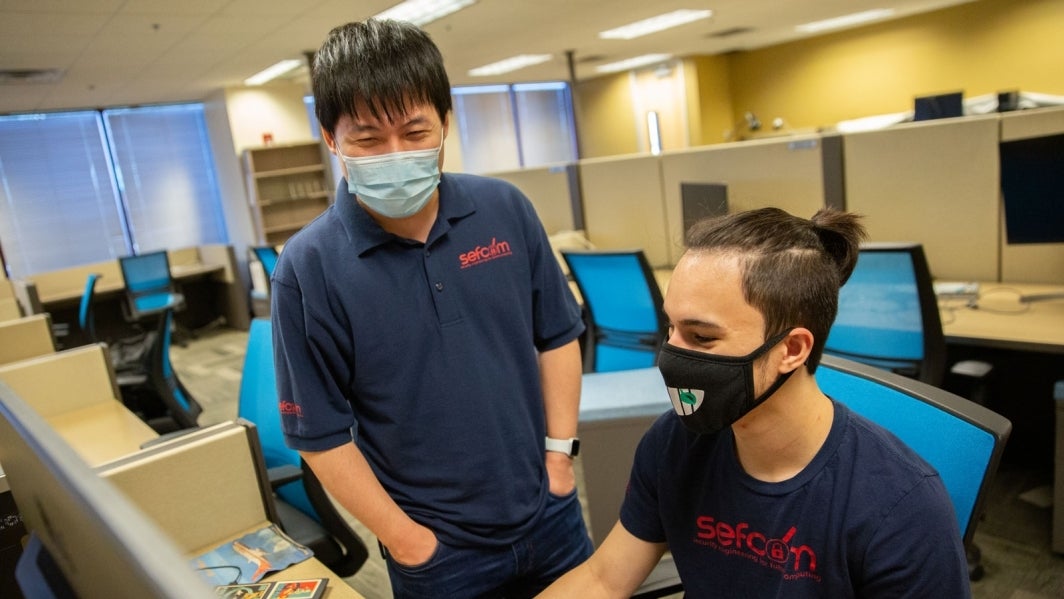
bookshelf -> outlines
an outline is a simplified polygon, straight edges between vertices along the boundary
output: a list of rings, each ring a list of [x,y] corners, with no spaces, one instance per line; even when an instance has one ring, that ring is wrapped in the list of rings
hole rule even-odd
[[[293,234],[320,214],[330,203],[332,192],[324,148],[319,141],[249,148],[244,151],[244,165],[249,203],[258,244],[281,245]]]

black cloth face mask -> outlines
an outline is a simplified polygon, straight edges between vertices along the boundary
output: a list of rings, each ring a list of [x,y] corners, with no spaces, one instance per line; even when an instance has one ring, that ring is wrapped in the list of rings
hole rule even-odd
[[[781,374],[772,385],[759,396],[754,397],[754,362],[788,335],[790,330],[769,339],[747,356],[723,356],[680,348],[665,342],[658,357],[658,367],[665,383],[675,411],[685,426],[693,432],[701,434],[715,433],[731,425],[763,402],[784,384],[794,371]]]

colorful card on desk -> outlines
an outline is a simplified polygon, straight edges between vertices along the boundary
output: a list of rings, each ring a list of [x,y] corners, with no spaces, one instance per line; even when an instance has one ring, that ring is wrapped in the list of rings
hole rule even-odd
[[[195,558],[191,562],[193,566],[209,584],[232,583],[247,584],[257,582],[269,572],[281,570],[291,565],[304,561],[314,554],[311,550],[293,541],[275,526],[270,525],[242,537]]]
[[[223,585],[216,587],[217,597],[224,599],[321,599],[327,586],[328,579],[324,578],[307,579],[244,584]]]

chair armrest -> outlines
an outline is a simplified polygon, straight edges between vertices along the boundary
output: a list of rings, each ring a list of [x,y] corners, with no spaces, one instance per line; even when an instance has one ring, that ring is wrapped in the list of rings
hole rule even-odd
[[[281,486],[302,479],[303,475],[303,470],[297,466],[291,465],[282,465],[273,467],[267,469],[267,475],[272,489],[276,489]]]

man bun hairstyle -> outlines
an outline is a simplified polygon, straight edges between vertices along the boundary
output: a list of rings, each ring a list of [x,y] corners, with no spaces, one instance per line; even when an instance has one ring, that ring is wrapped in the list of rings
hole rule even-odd
[[[813,374],[821,357],[828,333],[837,313],[839,290],[855,268],[861,240],[867,235],[858,215],[829,208],[820,209],[811,219],[802,219],[777,208],[764,208],[701,220],[687,231],[686,244],[690,252],[718,252],[738,257],[745,301],[761,312],[765,320],[766,339],[798,326],[810,329],[815,341],[805,367]]]

